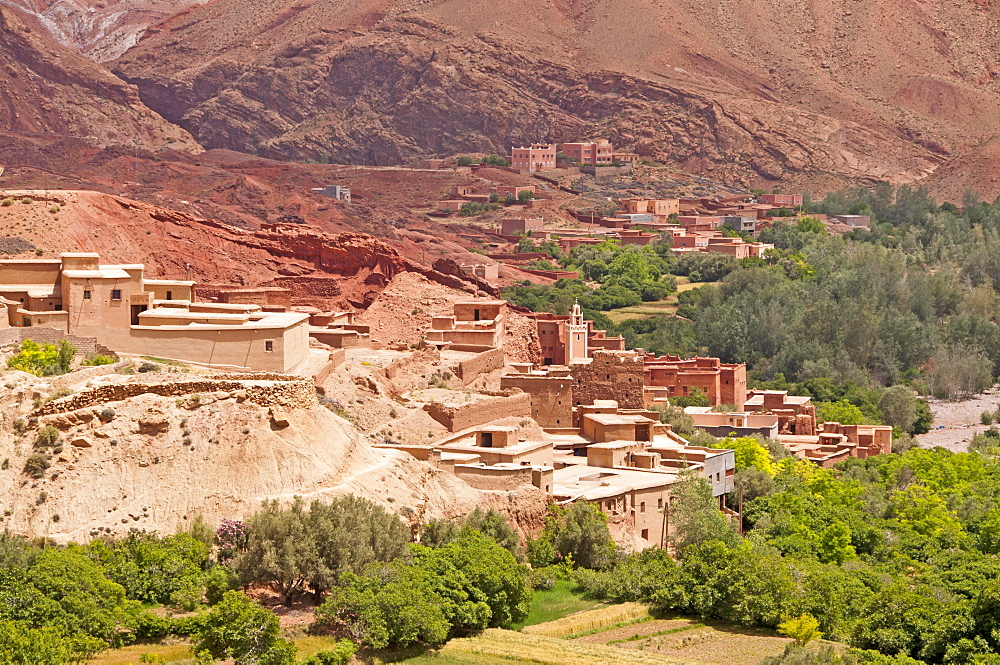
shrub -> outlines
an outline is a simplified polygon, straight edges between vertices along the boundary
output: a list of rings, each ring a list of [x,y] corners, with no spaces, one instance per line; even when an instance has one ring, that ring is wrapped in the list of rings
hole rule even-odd
[[[88,354],[85,360],[80,364],[87,366],[100,366],[113,364],[115,362],[115,358],[109,355],[95,354]]]
[[[39,376],[49,376],[68,372],[76,349],[64,339],[57,344],[40,344],[30,339],[22,342],[19,352],[8,360],[7,364],[8,368],[27,372]]]
[[[13,198],[8,197],[0,201],[0,206],[7,207],[12,206],[15,202]]]
[[[461,156],[457,158],[457,165],[461,167],[468,166],[472,165],[474,162],[473,158],[468,156]]]
[[[992,425],[994,418],[994,413],[990,411],[984,411],[981,415],[981,421],[983,425]]]
[[[303,661],[300,665],[346,665],[351,661],[356,649],[355,644],[349,640],[343,639],[337,642],[333,649],[319,652]]]
[[[113,408],[109,407],[105,407],[105,408],[101,410],[99,416],[102,420],[109,421],[113,419],[116,414]]]
[[[21,203],[27,205],[32,203],[34,201],[30,198],[28,197],[24,197],[21,199]]]
[[[160,370],[160,366],[154,363],[146,361],[142,363],[139,367],[137,371],[141,373],[155,372]]]
[[[13,427],[15,432],[20,435],[24,434],[27,428],[27,424],[25,420],[19,417],[13,423]]]
[[[35,442],[35,448],[46,448],[54,446],[59,439],[60,431],[53,426],[47,425],[38,430]]]
[[[56,205],[54,205],[49,208],[48,212],[52,214],[56,214],[61,210],[60,206]]]
[[[34,479],[41,479],[50,465],[43,453],[35,452],[28,457],[23,468],[23,472]]]

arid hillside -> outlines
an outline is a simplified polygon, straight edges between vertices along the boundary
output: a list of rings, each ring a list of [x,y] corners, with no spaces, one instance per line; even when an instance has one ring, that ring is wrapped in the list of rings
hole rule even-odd
[[[147,105],[190,131],[203,144],[286,158],[386,164],[461,150],[504,150],[512,143],[603,135],[650,158],[670,161],[721,180],[745,184],[778,182],[821,189],[845,182],[922,180],[951,159],[961,159],[998,132],[998,8],[968,2],[915,4],[901,0],[862,5],[845,0],[749,1],[644,0],[534,3],[451,0],[418,3],[365,0],[311,0],[256,2],[220,0],[187,10],[154,27],[112,67],[136,86]]]
[[[9,0],[6,4],[19,8],[28,14],[61,44],[78,50],[98,62],[114,59],[136,43],[147,27],[191,5],[190,0]]]
[[[211,285],[276,286],[292,289],[294,303],[324,308],[367,307],[399,272],[415,271],[435,282],[474,293],[487,286],[466,277],[439,271],[411,260],[392,247],[368,235],[356,233],[331,234],[298,224],[268,225],[258,229],[246,229],[117,196],[88,191],[7,191],[9,205],[0,206],[0,240],[3,251],[15,254],[31,250],[33,255],[52,258],[64,251],[97,251],[107,263],[144,263],[151,276],[199,281],[202,295],[211,296]]]
[[[102,67],[73,49],[56,43],[33,17],[0,4],[0,105],[0,132],[78,137],[96,145],[125,144],[141,149],[158,149],[168,146],[181,150],[199,151],[200,147],[187,132],[168,122],[144,106],[134,88],[124,83]]]

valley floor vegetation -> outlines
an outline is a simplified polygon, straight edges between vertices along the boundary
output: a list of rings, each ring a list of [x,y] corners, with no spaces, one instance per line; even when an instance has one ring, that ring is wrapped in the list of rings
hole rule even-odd
[[[1000,662],[1000,434],[992,433],[970,453],[920,449],[846,461],[830,470],[787,456],[760,438],[721,441],[737,450],[736,484],[744,496],[743,531],[720,511],[705,480],[689,474],[676,484],[669,512],[672,549],[623,554],[612,542],[604,513],[586,502],[551,508],[544,529],[524,546],[503,515],[478,510],[464,519],[432,521],[422,527],[417,545],[402,520],[367,500],[349,496],[329,502],[268,503],[244,522],[226,520],[213,530],[198,520],[187,530],[171,536],[134,532],[124,538],[100,537],[89,544],[62,546],[5,535],[0,541],[0,663],[82,663],[103,649],[175,636],[189,640],[200,664],[227,659],[240,664],[344,663],[356,652],[433,646],[490,628],[517,628],[526,623],[534,590],[577,588],[594,601],[647,603],[655,613],[682,614],[749,627],[777,630],[806,643],[818,635],[846,645],[841,650],[793,648],[773,662],[862,663],[893,665]],[[282,634],[276,615],[244,592],[271,587],[288,604],[305,598],[316,606],[312,631],[339,639],[335,647],[298,662],[294,644]]]
[[[827,379],[842,392],[909,384],[921,394],[957,399],[985,390],[1000,372],[1000,259],[995,246],[1000,240],[1000,201],[987,204],[968,192],[961,209],[949,203],[937,205],[924,190],[880,185],[873,190],[861,189],[832,193],[819,203],[805,202],[812,212],[866,214],[873,216],[871,230],[858,229],[842,237],[830,237],[814,218],[777,218],[772,228],[761,231],[759,240],[776,245],[764,258],[737,259],[717,253],[670,254],[670,237],[663,235],[645,247],[619,246],[612,241],[563,253],[555,243],[522,239],[522,251],[544,251],[558,266],[579,272],[580,279],[562,279],[551,285],[515,285],[503,291],[506,299],[533,310],[566,313],[576,300],[597,326],[625,336],[627,345],[661,353],[712,355],[726,362],[747,362],[752,383],[803,384],[811,380]],[[602,312],[662,298],[675,291],[675,275],[708,285],[677,293],[678,315],[628,320],[616,325]],[[861,408],[860,398],[845,398]]]

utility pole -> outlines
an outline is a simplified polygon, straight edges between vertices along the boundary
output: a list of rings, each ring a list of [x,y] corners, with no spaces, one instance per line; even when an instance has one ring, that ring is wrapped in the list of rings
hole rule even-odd
[[[743,517],[743,489],[742,484],[738,489],[738,521],[739,527],[738,531],[740,536],[742,536],[744,532]]]

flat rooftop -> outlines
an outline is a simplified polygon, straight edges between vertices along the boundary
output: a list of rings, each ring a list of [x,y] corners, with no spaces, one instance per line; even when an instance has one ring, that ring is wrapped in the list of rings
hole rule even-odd
[[[668,486],[677,481],[679,474],[679,470],[666,468],[645,470],[618,468],[595,467],[584,464],[556,469],[553,474],[553,494],[558,498],[596,500],[613,497],[628,491]]]

